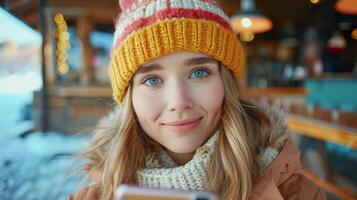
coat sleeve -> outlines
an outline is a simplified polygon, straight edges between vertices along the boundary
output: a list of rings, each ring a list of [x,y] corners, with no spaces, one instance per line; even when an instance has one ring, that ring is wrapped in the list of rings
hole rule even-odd
[[[255,186],[252,193],[249,198],[249,200],[263,200],[261,199],[268,200],[284,200],[284,199],[276,185],[273,181],[261,181]]]
[[[326,200],[326,197],[324,192],[311,181],[300,173],[298,173],[291,176],[284,182],[278,186],[278,188],[280,192],[284,199],[289,200]]]

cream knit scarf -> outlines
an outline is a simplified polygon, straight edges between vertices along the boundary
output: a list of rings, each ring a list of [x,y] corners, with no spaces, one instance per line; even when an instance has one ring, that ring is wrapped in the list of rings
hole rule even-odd
[[[164,188],[186,190],[204,190],[205,184],[207,180],[206,175],[208,166],[215,148],[215,143],[218,138],[219,134],[217,131],[205,144],[197,149],[193,159],[184,165],[180,166],[176,164],[168,154],[163,150],[160,152],[150,155],[146,159],[146,167],[142,169],[138,170],[137,174],[139,185],[144,187],[155,188]],[[267,148],[258,156],[259,160],[260,169],[265,169],[274,158],[278,155],[278,150],[271,148]]]

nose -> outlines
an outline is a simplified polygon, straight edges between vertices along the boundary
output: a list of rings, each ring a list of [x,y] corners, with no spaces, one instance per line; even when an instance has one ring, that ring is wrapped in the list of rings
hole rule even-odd
[[[192,95],[189,89],[185,84],[181,83],[175,83],[177,84],[173,84],[168,88],[166,96],[167,96],[167,109],[172,112],[177,111],[183,111],[191,109],[194,105],[194,102],[192,98]]]

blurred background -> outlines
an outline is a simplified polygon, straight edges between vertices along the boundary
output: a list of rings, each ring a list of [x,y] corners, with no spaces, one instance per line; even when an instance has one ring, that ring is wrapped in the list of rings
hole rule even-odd
[[[111,98],[110,80],[106,74],[114,29],[113,23],[120,11],[116,0],[0,0],[0,199],[66,199],[67,195],[75,190],[82,174],[72,172],[80,163],[72,155],[82,150],[90,137],[90,132],[100,117],[109,112],[114,104]],[[231,19],[232,24],[247,53],[247,69],[244,78],[244,93],[254,100],[277,107],[286,112],[288,125],[292,133],[295,144],[300,148],[302,156],[304,175],[324,189],[329,199],[357,199],[357,7],[357,0],[217,0]]]

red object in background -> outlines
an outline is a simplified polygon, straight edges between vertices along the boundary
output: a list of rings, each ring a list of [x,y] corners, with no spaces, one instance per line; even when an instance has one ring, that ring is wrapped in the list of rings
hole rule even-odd
[[[335,32],[332,37],[328,40],[327,45],[327,51],[331,52],[332,53],[340,53],[344,51],[346,47],[346,41],[345,39],[340,32]],[[356,1],[357,3],[357,0]]]

